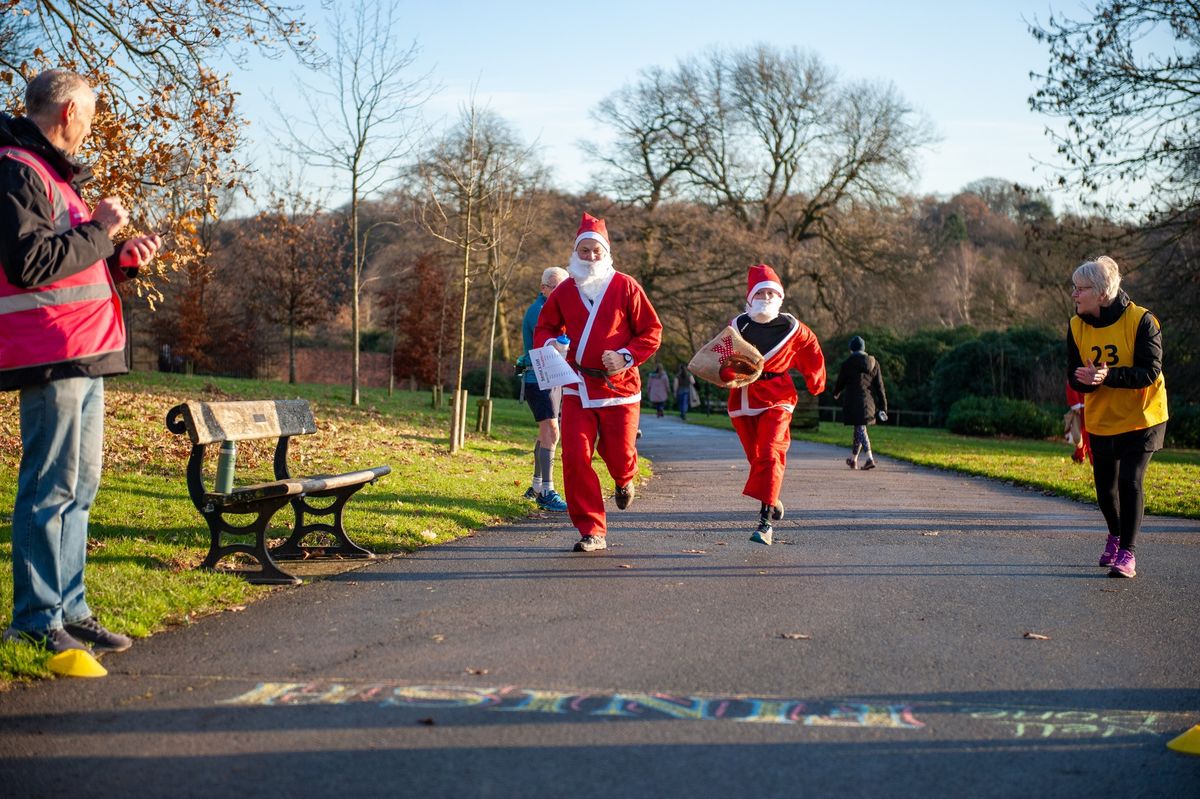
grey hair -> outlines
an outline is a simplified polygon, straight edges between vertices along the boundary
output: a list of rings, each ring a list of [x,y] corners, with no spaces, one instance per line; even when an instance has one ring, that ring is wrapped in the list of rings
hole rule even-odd
[[[568,270],[556,266],[545,269],[542,274],[541,281],[542,285],[547,285],[551,277],[558,277],[558,284],[570,276]]]
[[[28,83],[25,94],[26,113],[33,115],[37,115],[53,111],[69,100],[74,99],[81,90],[91,93],[91,87],[84,78],[73,72],[67,70],[53,69],[41,72]]]
[[[1116,297],[1120,288],[1121,277],[1118,264],[1110,256],[1099,256],[1080,265],[1073,273],[1073,278],[1088,284],[1096,289],[1100,299],[1100,304],[1106,306],[1112,302]]]

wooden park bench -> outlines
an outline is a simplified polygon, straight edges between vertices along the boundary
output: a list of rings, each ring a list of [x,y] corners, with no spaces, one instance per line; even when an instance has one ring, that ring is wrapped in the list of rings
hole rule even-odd
[[[287,461],[290,437],[317,432],[309,403],[304,400],[280,400],[274,401],[186,402],[169,410],[165,423],[172,433],[188,435],[193,445],[187,467],[187,483],[190,499],[210,527],[211,545],[201,568],[214,569],[223,557],[240,552],[257,560],[261,570],[244,574],[251,582],[273,584],[296,584],[302,581],[280,569],[277,560],[327,556],[350,558],[373,558],[374,554],[352,542],[343,525],[343,508],[352,494],[390,472],[388,465],[343,474],[294,477],[289,472]],[[278,437],[274,455],[274,481],[210,491],[206,490],[203,473],[205,451],[210,445]],[[279,509],[290,503],[295,511],[295,523],[290,537],[281,545],[268,549],[266,539],[270,520]],[[336,540],[337,546],[303,547],[304,538],[321,532]],[[249,525],[234,525],[225,517],[251,514],[257,515]],[[254,537],[254,543],[223,543],[223,536]],[[334,498],[326,507],[316,507],[308,501],[314,498]],[[306,521],[306,516],[333,517],[327,522]]]

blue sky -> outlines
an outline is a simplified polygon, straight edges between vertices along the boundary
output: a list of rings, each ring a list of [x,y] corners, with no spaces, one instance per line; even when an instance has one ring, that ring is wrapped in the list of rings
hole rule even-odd
[[[762,42],[782,48],[797,47],[815,52],[846,79],[891,81],[912,105],[925,113],[942,139],[925,153],[916,192],[952,194],[979,177],[999,177],[1039,187],[1051,184],[1054,173],[1037,162],[1055,162],[1053,147],[1042,131],[1049,121],[1030,111],[1026,100],[1034,88],[1028,72],[1046,69],[1047,51],[1028,34],[1026,21],[1046,21],[1052,11],[1083,17],[1087,13],[1081,0],[986,0],[881,2],[877,0],[745,0],[730,2],[651,0],[595,3],[398,0],[402,46],[415,38],[421,50],[416,69],[431,70],[441,89],[423,110],[432,125],[453,118],[475,85],[479,101],[508,120],[528,142],[538,141],[560,187],[584,189],[594,168],[575,145],[582,138],[602,138],[588,117],[588,108],[651,65],[669,66],[712,45],[735,48]],[[233,70],[232,85],[242,93],[242,112],[252,121],[248,160],[260,168],[272,160],[270,128],[276,117],[265,97],[272,96],[286,109],[303,110],[295,85],[303,70],[286,58]],[[305,0],[302,17],[323,35],[326,17],[317,0]]]

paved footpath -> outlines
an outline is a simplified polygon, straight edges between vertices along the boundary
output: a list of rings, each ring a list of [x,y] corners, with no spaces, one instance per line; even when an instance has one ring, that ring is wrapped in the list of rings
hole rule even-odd
[[[644,416],[642,451],[656,462],[656,473],[627,512],[612,511],[608,553],[572,554],[574,534],[562,517],[536,518],[323,580],[137,643],[131,651],[104,659],[111,676],[100,680],[56,680],[0,694],[0,792],[5,796],[215,796],[220,795],[486,797],[932,796],[1177,797],[1200,795],[1200,758],[1169,751],[1165,742],[1200,721],[1200,530],[1196,521],[1147,517],[1136,580],[1112,580],[1094,565],[1104,538],[1096,508],[1000,484],[884,460],[874,472],[848,471],[842,449],[794,443],[784,497],[789,509],[771,548],[748,542],[757,508],[739,494],[746,471],[734,434]]]

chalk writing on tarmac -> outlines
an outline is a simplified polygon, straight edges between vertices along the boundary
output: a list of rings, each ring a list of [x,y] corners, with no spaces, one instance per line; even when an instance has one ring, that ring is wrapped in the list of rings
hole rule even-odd
[[[934,701],[919,702],[841,699],[806,700],[771,697],[703,697],[634,692],[608,693],[528,689],[513,686],[477,687],[446,685],[411,685],[394,682],[266,682],[221,704],[287,707],[311,705],[368,705],[382,708],[467,709],[513,713],[537,713],[579,717],[663,720],[725,721],[814,727],[912,730],[929,729],[918,717],[966,718],[998,729],[1000,736],[1024,739],[1122,738],[1171,734],[1187,727],[1195,713],[1122,709],[1087,710],[1058,707],[971,705]]]
[[[834,727],[917,729],[924,727],[907,705],[824,702],[776,698],[734,697],[684,697],[655,693],[623,693],[603,694],[501,687],[418,686],[389,683],[350,684],[346,683],[262,683],[225,704],[272,706],[371,704],[378,706],[443,709],[479,708],[502,712],[524,712],[638,719],[678,719]]]
[[[965,713],[973,719],[997,722],[1011,727],[1012,735],[1017,738],[1092,737],[1108,738],[1135,735],[1160,735],[1172,728],[1177,722],[1159,713],[1136,711],[1094,711],[985,708],[965,708],[959,712]]]

